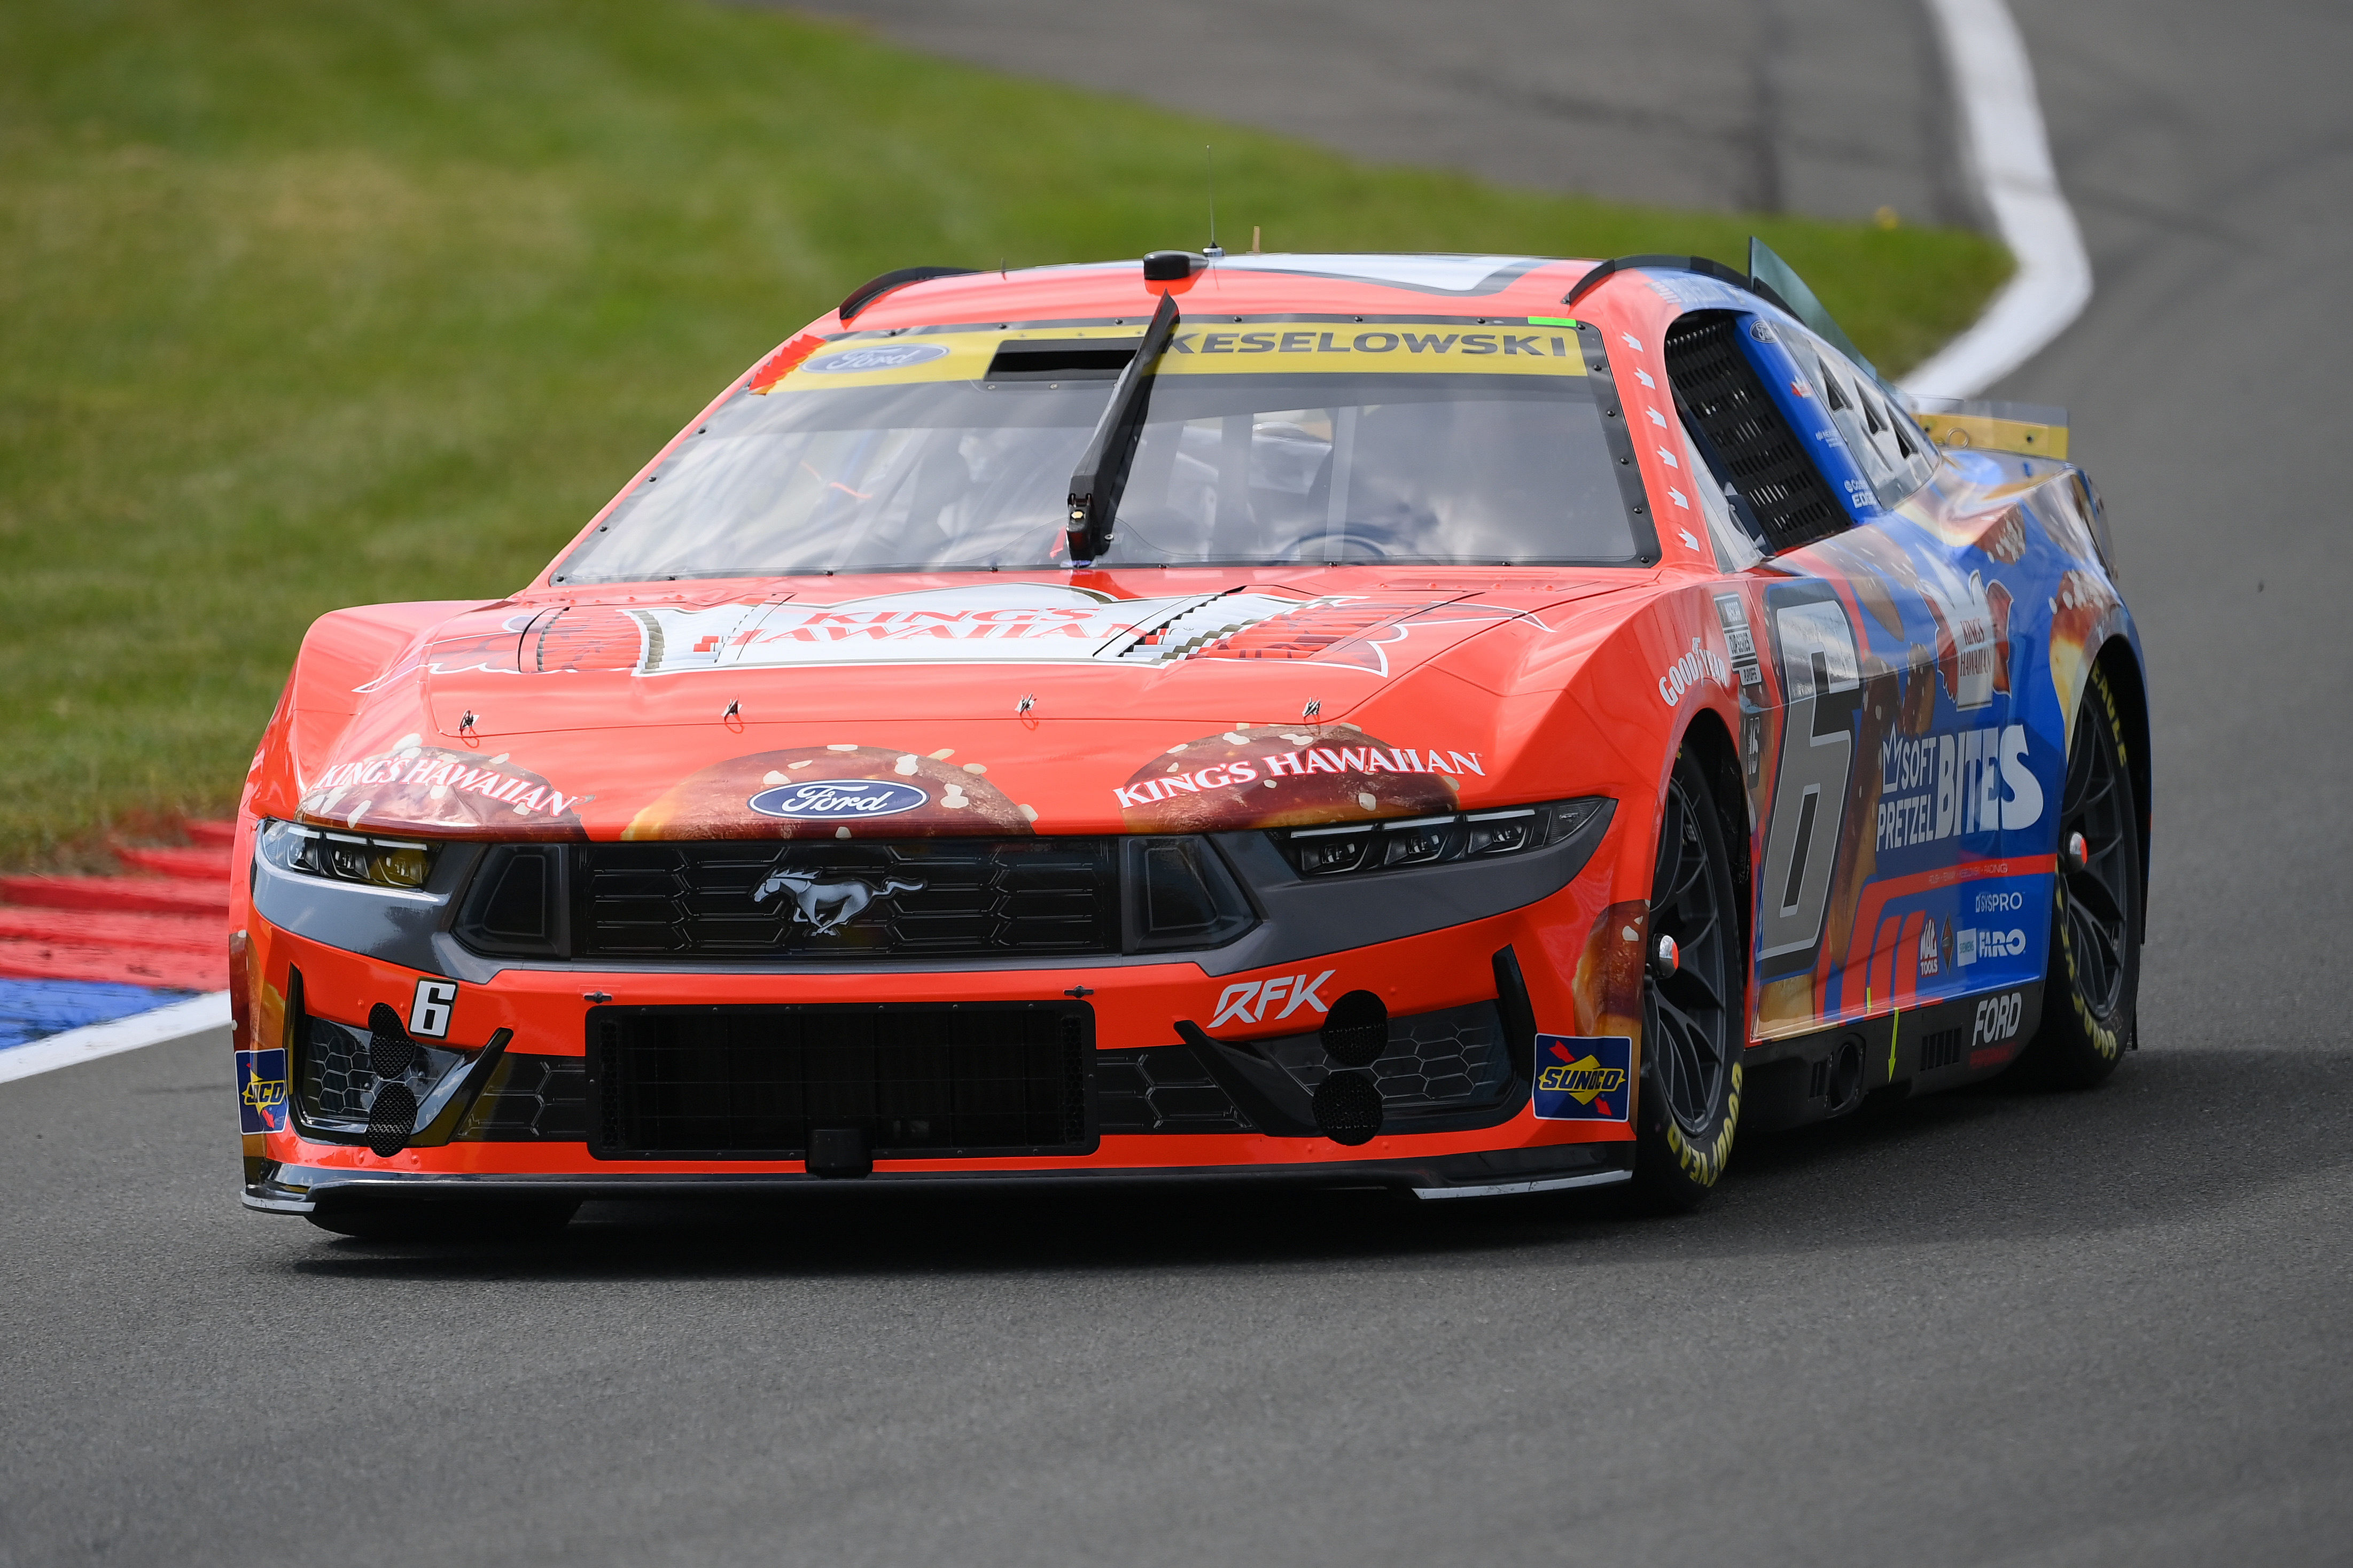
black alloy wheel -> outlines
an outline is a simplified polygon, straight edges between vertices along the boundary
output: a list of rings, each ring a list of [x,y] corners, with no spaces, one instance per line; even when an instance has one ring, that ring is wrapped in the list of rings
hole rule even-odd
[[[1662,805],[1659,846],[1649,907],[1636,1181],[1654,1205],[1681,1210],[1696,1206],[1721,1177],[1729,1157],[1739,1113],[1745,972],[1732,872],[1721,818],[1701,768],[1687,752],[1679,755]]]
[[[2087,681],[2072,738],[2058,822],[2058,850],[2042,1026],[2020,1064],[2028,1075],[2062,1087],[2089,1088],[2106,1078],[2135,1042],[2141,889],[2139,821],[2115,690],[2104,669],[2095,665]]]

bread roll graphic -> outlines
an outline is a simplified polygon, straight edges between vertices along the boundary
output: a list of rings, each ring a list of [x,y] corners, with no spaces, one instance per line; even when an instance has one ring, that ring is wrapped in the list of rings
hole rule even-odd
[[[1031,834],[1031,816],[985,780],[986,765],[952,761],[953,752],[924,754],[846,742],[765,752],[717,763],[683,779],[636,815],[623,835],[632,840],[737,838],[884,838],[955,835],[997,836]]]
[[[342,827],[438,837],[512,839],[578,839],[586,837],[574,808],[582,796],[557,790],[548,780],[514,763],[508,752],[483,758],[470,753],[411,744],[386,753],[330,767],[302,797],[298,809],[303,818]]]
[[[1134,832],[1187,832],[1302,826],[1455,811],[1460,775],[1482,772],[1484,761],[1476,753],[1398,748],[1346,725],[1248,725],[1181,743],[1144,763],[1115,791],[1125,826]]]

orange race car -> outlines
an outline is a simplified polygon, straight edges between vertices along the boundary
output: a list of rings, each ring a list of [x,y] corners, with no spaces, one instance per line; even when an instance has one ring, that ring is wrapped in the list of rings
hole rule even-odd
[[[1724,1173],[1736,1133],[1845,1114],[1872,1096],[1949,1089],[2025,1061],[2064,1081],[2096,1080],[2132,1046],[2147,837],[2148,751],[2141,661],[2094,499],[2048,410],[1907,408],[1761,246],[1745,273],[1700,258],[1191,255],[998,274],[915,268],[877,279],[758,363],[684,428],[535,580],[507,598],[348,609],[313,626],[254,763],[240,816],[232,971],[248,1205],[348,1232],[563,1222],[583,1198],[781,1189],[809,1183],[1300,1178],[1399,1186],[1433,1198],[1633,1183],[1655,1205],[1695,1204]]]

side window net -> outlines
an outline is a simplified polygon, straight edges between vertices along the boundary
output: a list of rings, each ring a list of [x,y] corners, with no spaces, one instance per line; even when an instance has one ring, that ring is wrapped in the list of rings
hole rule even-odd
[[[1679,403],[1739,491],[1765,536],[1762,542],[1778,553],[1840,532],[1848,522],[1840,502],[1777,410],[1736,340],[1736,318],[1725,312],[1684,315],[1667,333],[1664,343],[1666,364]]]

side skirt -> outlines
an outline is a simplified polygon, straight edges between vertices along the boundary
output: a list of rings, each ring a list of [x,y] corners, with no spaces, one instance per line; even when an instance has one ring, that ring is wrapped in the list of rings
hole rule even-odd
[[[1753,1044],[1745,1057],[1743,1131],[1773,1131],[1850,1113],[1873,1091],[1903,1085],[1911,1094],[1938,1092],[1990,1078],[2009,1066],[2035,1035],[2042,1003],[2043,983],[2031,981],[1851,1022],[1820,1031]]]

